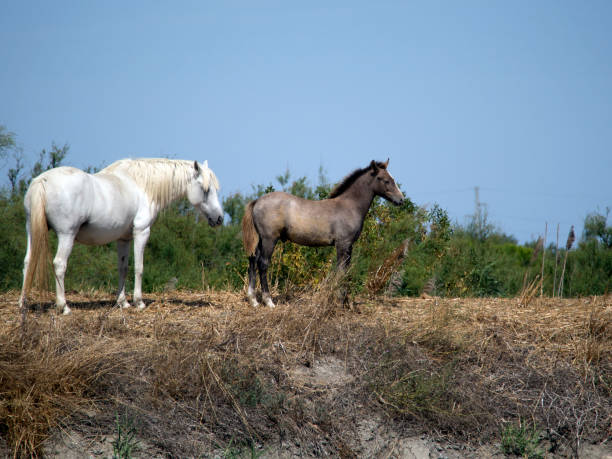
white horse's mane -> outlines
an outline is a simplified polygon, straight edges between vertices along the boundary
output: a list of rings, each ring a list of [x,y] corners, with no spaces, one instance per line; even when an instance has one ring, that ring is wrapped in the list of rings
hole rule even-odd
[[[163,208],[179,196],[185,193],[186,186],[194,177],[193,161],[158,158],[145,158],[141,159],[123,159],[111,164],[99,172],[99,174],[121,172],[130,176],[145,192],[152,201]],[[211,185],[217,190],[219,189],[219,182],[213,171],[205,165],[200,164],[204,190],[208,191]]]

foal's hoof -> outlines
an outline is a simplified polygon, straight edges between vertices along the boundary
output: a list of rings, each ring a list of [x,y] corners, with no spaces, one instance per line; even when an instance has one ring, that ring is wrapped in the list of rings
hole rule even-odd
[[[259,306],[259,304],[255,298],[249,297],[249,302],[251,305],[251,306],[255,308]]]
[[[257,302],[255,291],[249,286],[248,290],[247,291],[247,297],[252,307],[258,307],[259,305],[258,300]]]
[[[271,308],[275,308],[276,306],[271,299],[272,298],[266,298],[265,301],[266,306],[267,306]]]

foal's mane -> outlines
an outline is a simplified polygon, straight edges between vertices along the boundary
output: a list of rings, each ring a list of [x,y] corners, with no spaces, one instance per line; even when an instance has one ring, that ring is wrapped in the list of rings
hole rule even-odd
[[[348,175],[332,189],[328,197],[329,199],[334,198],[340,195],[353,185],[356,180],[366,173],[373,169],[371,164],[364,168],[357,169]],[[375,163],[377,167],[382,169],[386,169],[386,163],[376,161]]]
[[[113,163],[99,172],[99,174],[121,172],[130,176],[145,192],[151,200],[163,208],[179,196],[185,192],[186,186],[193,178],[193,161],[181,160],[174,160],[162,158],[145,158],[141,159],[124,159]],[[203,179],[203,187],[206,192],[213,185],[217,191],[220,183],[212,170],[199,164]]]

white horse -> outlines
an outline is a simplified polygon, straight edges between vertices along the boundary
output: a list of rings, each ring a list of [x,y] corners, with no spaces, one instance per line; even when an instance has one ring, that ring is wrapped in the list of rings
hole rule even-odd
[[[117,240],[119,280],[117,304],[121,307],[129,307],[125,292],[125,279],[128,271],[129,243],[134,239],[134,264],[135,278],[133,302],[140,309],[144,308],[141,287],[144,249],[150,234],[150,228],[161,210],[174,201],[185,196],[196,209],[206,216],[211,226],[221,225],[223,218],[223,211],[218,199],[219,184],[215,175],[205,162],[163,159],[123,159],[92,175],[72,167],[59,167],[46,171],[33,180],[24,198],[26,215],[27,247],[24,263],[23,285],[19,303],[21,309],[25,306],[26,297],[34,281],[46,284],[48,277],[47,270],[48,250],[48,227],[52,228],[57,234],[58,248],[53,262],[56,285],[56,308],[64,314],[71,313],[65,299],[64,278],[68,259],[75,241],[90,245],[101,245]]]

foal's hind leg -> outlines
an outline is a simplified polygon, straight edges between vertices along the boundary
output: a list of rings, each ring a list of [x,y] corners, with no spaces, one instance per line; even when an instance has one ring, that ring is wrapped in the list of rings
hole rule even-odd
[[[61,312],[65,315],[71,312],[70,308],[66,304],[65,296],[64,279],[67,266],[67,262],[73,247],[75,235],[63,233],[58,235],[58,248],[53,263],[55,273],[56,289],[56,308],[58,312]]]
[[[259,305],[257,301],[255,291],[256,285],[257,263],[257,255],[259,255],[259,251],[258,249],[255,256],[249,256],[249,266],[248,271],[249,283],[247,292],[247,296],[251,305],[256,308]]]
[[[262,290],[262,298],[264,303],[269,307],[274,308],[275,306],[270,296],[267,276],[267,272],[272,254],[277,240],[265,239],[261,241],[260,255],[258,258],[258,266],[260,277],[260,282]]]

